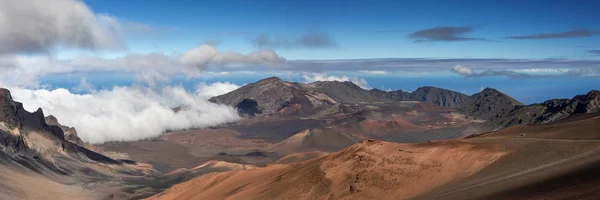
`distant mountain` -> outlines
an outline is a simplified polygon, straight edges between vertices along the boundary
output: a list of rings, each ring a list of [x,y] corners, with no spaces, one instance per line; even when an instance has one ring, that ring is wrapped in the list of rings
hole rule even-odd
[[[209,101],[216,103],[228,105],[237,108],[240,113],[253,116],[259,114],[273,114],[279,112],[286,112],[302,114],[311,112],[316,108],[321,108],[338,103],[326,95],[309,90],[297,83],[286,82],[276,77],[271,77],[257,82],[246,85],[238,89],[226,94],[211,98]]]
[[[398,101],[418,101],[423,102],[432,103],[438,106],[447,107],[453,107],[463,102],[469,98],[469,96],[461,93],[449,90],[433,87],[428,86],[417,88],[413,93],[402,91],[403,90],[389,91],[389,92],[376,89],[370,90],[371,94],[381,97]]]
[[[512,126],[522,124],[529,125],[527,124],[547,123],[564,119],[577,114],[594,113],[600,112],[600,91],[594,90],[584,95],[578,95],[571,99],[554,99],[546,101],[542,103],[534,104],[526,106],[509,96],[494,89],[487,88],[479,93],[473,95],[466,101],[457,107],[457,111],[463,114],[486,120],[485,125],[494,130],[496,130]]]
[[[379,102],[388,103],[402,101],[413,101],[428,102],[440,106],[454,106],[459,104],[469,97],[464,94],[443,89],[431,87],[425,87],[419,88],[413,93],[405,92],[400,90],[389,92],[375,89],[371,90],[365,90],[351,82],[325,81],[319,81],[307,84],[303,83],[286,82],[276,77],[272,77],[250,84],[246,85],[236,90],[226,94],[211,98],[211,102],[223,104],[236,107],[240,113],[252,116],[262,114],[288,113],[305,114],[313,113],[321,109],[342,103],[375,103]]]

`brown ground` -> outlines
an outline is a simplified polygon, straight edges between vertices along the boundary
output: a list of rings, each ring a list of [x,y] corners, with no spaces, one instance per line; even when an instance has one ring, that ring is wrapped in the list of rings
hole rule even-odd
[[[0,199],[81,199],[93,199],[94,195],[100,196],[99,194],[93,191],[85,189],[78,185],[69,185],[64,183],[60,183],[43,176],[27,170],[11,168],[4,166],[0,166]],[[69,184],[74,184],[71,180],[65,179],[64,182],[72,182]]]
[[[497,136],[506,137],[532,138],[547,139],[558,139],[581,140],[600,140],[600,116],[596,116],[590,118],[582,119],[575,121],[568,119],[564,121],[560,121],[549,124],[535,125],[526,126],[522,125],[515,126],[504,129],[493,133],[487,134],[483,137],[493,137]]]
[[[318,151],[313,151],[309,152],[305,152],[290,154],[283,157],[277,160],[275,163],[280,164],[288,164],[297,163],[328,155],[329,153]]]
[[[286,165],[276,164],[262,168],[243,171],[224,172],[208,174],[177,185],[150,199],[395,199],[408,198],[426,191],[435,186],[466,177],[480,170],[485,166],[502,156],[504,152],[499,151],[492,145],[455,141],[438,142],[430,144],[403,144],[384,142],[372,140],[365,140],[344,150],[299,164]]]
[[[456,181],[441,187],[427,194],[420,196],[419,199],[597,199],[600,194],[600,167],[600,140],[596,140],[600,134],[600,120],[596,117],[576,120],[568,119],[564,121],[543,125],[521,126],[513,127],[493,133],[470,139],[468,141],[478,143],[502,145],[510,153],[472,176],[460,181]]]

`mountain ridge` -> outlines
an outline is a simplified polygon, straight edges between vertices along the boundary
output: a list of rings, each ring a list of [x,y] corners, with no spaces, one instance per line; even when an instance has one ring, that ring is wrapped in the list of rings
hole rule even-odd
[[[348,103],[352,104],[369,102],[370,103],[376,102],[391,103],[403,101],[416,101],[432,103],[438,106],[449,107],[457,105],[468,98],[468,95],[453,91],[429,86],[419,88],[413,92],[406,92],[401,90],[391,91],[384,91],[377,89],[366,90],[351,82],[347,81],[342,82],[336,81],[318,81],[311,83],[305,83],[287,82],[275,77],[269,77],[247,85],[228,93],[210,98],[210,102],[228,105],[236,108],[242,113],[250,113],[273,114],[280,112],[293,112],[301,114],[312,113],[317,109],[323,108],[342,103]]]

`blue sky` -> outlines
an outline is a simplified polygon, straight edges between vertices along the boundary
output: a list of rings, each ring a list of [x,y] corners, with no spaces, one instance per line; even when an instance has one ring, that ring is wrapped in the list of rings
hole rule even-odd
[[[596,88],[600,83],[600,14],[600,1],[591,0],[461,1],[432,0],[428,1],[296,1],[259,0],[255,1],[131,0],[124,1],[110,0],[58,0],[52,1],[38,0],[34,1],[6,1],[0,12],[0,30],[8,34],[0,34],[0,87],[4,85],[32,88],[66,88],[73,92],[91,92],[75,90],[81,83],[92,84],[95,88],[109,90],[115,86],[142,85],[152,87],[164,84],[181,84],[191,91],[201,82],[229,82],[240,86],[270,76],[278,76],[291,81],[309,82],[321,79],[334,80],[352,80],[369,88],[413,90],[421,86],[435,86],[472,94],[485,87],[494,87],[526,103],[540,102],[550,98],[569,98]]]
[[[129,52],[182,52],[207,40],[219,40],[219,49],[226,51],[248,52],[257,49],[250,41],[256,35],[266,33],[270,35],[285,37],[294,37],[304,33],[317,31],[329,34],[339,45],[335,47],[318,49],[294,48],[285,48],[277,49],[278,54],[288,59],[345,59],[368,58],[546,58],[599,59],[590,54],[589,50],[600,48],[600,36],[535,40],[511,40],[504,37],[549,33],[565,32],[575,28],[583,28],[596,31],[600,30],[600,26],[597,21],[600,17],[600,12],[594,9],[600,7],[600,2],[591,0],[568,1],[564,0],[545,1],[541,0],[515,1],[383,1],[278,1],[267,0],[247,2],[237,1],[144,1],[140,0],[122,1],[88,0],[84,2],[96,13],[107,13],[122,19],[143,23],[155,27],[161,34],[145,37],[127,37]],[[468,41],[417,43],[407,37],[410,33],[439,26],[472,26],[473,30],[464,36],[486,38],[492,41]]]

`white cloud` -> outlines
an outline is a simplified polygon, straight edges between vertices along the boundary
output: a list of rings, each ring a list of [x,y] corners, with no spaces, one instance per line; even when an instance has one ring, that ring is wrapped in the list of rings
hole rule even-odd
[[[522,73],[541,74],[554,74],[567,73],[571,71],[573,69],[563,68],[531,68],[527,69],[516,69],[511,71]]]
[[[319,81],[341,81],[339,82],[349,81],[364,89],[371,89],[371,87],[370,87],[365,79],[361,78],[354,77],[350,78],[346,76],[332,76],[322,73],[304,73],[302,77],[303,77],[305,81],[309,83]]]
[[[209,64],[214,64],[223,66],[248,65],[274,65],[286,61],[271,50],[261,50],[252,52],[247,54],[243,54],[235,52],[220,52],[214,47],[208,44],[204,44],[199,47],[191,49],[183,53],[179,58],[179,62],[184,65],[188,65],[200,67],[204,67]]]
[[[473,75],[473,72],[471,68],[460,66],[462,65],[456,65],[453,67],[453,71],[461,75],[470,76],[468,75]]]
[[[199,96],[204,98],[205,99],[209,99],[212,97],[221,95],[230,92],[239,88],[241,86],[228,82],[215,82],[211,84],[201,83],[200,83],[197,88],[197,92]]]
[[[361,70],[358,72],[364,73],[376,75],[384,75],[389,73],[387,71],[379,70],[370,70],[372,71],[366,70]]]
[[[117,48],[123,47],[122,32],[121,26],[117,19],[111,16],[103,14],[94,14],[82,1],[66,0],[0,0],[0,35],[0,54],[21,53],[32,53],[47,52],[52,50],[57,47],[65,47],[87,49],[96,50],[94,49]]]
[[[188,77],[195,77],[200,76],[202,71],[208,65],[214,65],[222,69],[229,66],[250,66],[254,65],[267,66],[275,66],[284,63],[285,59],[279,56],[274,52],[267,50],[256,51],[246,54],[231,52],[219,52],[215,47],[208,45],[202,45],[199,47],[191,49],[180,55],[167,55],[163,53],[133,54],[129,54],[121,57],[109,58],[103,58],[95,56],[84,55],[68,60],[60,60],[48,55],[0,55],[0,80],[17,85],[31,87],[38,86],[37,80],[42,76],[60,73],[119,72],[133,73],[140,80],[152,85],[158,82],[163,82],[173,75],[184,75]]]
[[[63,125],[72,126],[76,128],[82,140],[92,143],[101,143],[109,141],[131,141],[154,137],[158,136],[168,130],[205,127],[233,121],[240,118],[233,108],[211,103],[206,100],[206,94],[216,94],[234,88],[234,84],[226,83],[212,83],[214,84],[200,86],[195,93],[188,92],[181,87],[166,86],[161,89],[154,89],[138,87],[115,87],[110,90],[102,90],[86,94],[74,94],[65,89],[46,90],[42,89],[33,90],[16,87],[9,87],[15,100],[22,102],[26,110],[33,111],[41,107],[46,115],[55,115]],[[180,106],[184,109],[179,112],[175,112],[171,109]]]
[[[185,52],[180,56],[179,61],[180,63],[184,65],[199,66],[205,66],[205,65],[210,63],[215,56],[216,56],[218,52],[216,48],[210,45],[204,44],[200,46],[199,47],[190,49]]]

